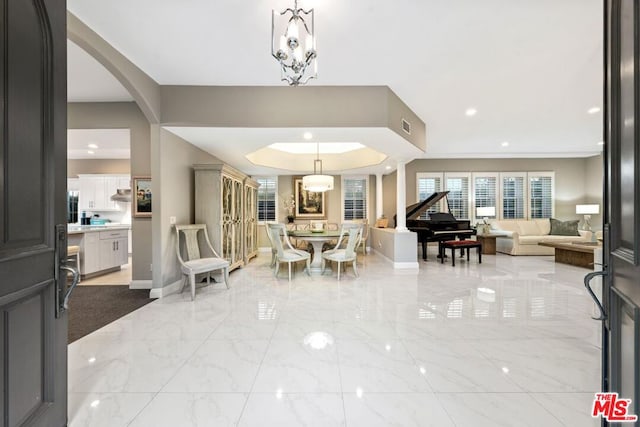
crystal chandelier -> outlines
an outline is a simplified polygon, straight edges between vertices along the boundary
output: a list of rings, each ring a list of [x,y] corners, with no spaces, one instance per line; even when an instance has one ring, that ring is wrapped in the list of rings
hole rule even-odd
[[[329,190],[333,190],[334,186],[334,180],[333,176],[327,175],[322,175],[322,160],[319,159],[319,143],[317,143],[317,157],[314,161],[314,172],[312,175],[308,175],[304,176],[302,181],[303,189],[308,191],[317,192],[324,192]]]
[[[292,87],[307,83],[309,79],[317,77],[316,45],[314,23],[314,9],[306,10],[297,7],[299,1],[295,0],[293,9],[289,8],[280,13],[272,9],[272,43],[271,52],[273,57],[277,59],[281,67],[281,81],[287,81]],[[276,23],[284,31],[276,34]]]

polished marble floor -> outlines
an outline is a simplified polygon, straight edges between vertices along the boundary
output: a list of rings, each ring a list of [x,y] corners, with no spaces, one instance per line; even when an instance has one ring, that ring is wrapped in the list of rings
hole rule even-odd
[[[298,272],[293,281],[274,278],[268,266],[269,256],[263,253],[248,266],[231,274],[230,291],[219,284],[198,290],[196,302],[191,302],[187,293],[158,300],[69,345],[69,418],[71,427],[86,426],[322,426],[595,426],[599,423],[589,417],[593,393],[599,390],[599,323],[590,319],[595,310],[580,281],[589,270],[553,263],[553,257],[484,256],[482,264],[460,260],[455,267],[430,260],[417,271],[393,270],[388,262],[375,254],[360,258],[360,278],[354,278],[350,269],[339,283],[334,275],[308,277]]]

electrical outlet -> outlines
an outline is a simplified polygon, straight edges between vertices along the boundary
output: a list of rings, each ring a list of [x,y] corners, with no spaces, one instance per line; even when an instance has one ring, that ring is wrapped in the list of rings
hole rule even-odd
[[[171,225],[175,225],[176,223],[176,217],[174,216],[170,216],[169,219]]]

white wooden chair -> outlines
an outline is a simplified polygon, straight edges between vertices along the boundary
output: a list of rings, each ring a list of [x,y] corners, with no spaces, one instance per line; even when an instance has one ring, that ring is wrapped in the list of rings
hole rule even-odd
[[[362,233],[360,241],[357,246],[357,249],[361,248],[362,250],[363,255],[366,255],[366,246],[369,233],[369,226],[368,219],[363,219],[359,220],[354,220],[354,222],[362,224],[363,230],[362,228]]]
[[[358,277],[358,272],[356,263],[357,257],[356,249],[361,239],[362,231],[363,229],[362,224],[353,223],[343,224],[341,231],[341,234],[335,249],[325,251],[322,255],[322,273],[324,273],[326,261],[336,262],[338,267],[337,277],[340,281],[340,276],[342,264],[343,263],[351,262],[352,264],[355,276]],[[339,248],[348,231],[347,246],[343,249]]]
[[[310,268],[311,254],[293,247],[288,237],[286,226],[283,224],[268,224],[269,232],[271,235],[271,240],[275,245],[277,253],[275,263],[276,264],[274,273],[277,278],[279,270],[280,263],[286,262],[288,265],[288,277],[291,281],[291,268],[293,263],[302,261],[306,262],[306,271],[309,276],[310,274]],[[283,240],[287,246],[286,250],[283,244]]]
[[[229,276],[229,263],[226,259],[220,258],[214,249],[210,241],[205,224],[195,224],[193,225],[175,225],[177,237],[176,242],[176,253],[181,266],[181,270],[184,277],[181,292],[184,290],[187,280],[190,282],[191,292],[191,299],[194,301],[196,285],[195,279],[196,275],[206,273],[207,280],[207,284],[210,284],[211,273],[218,270],[222,270],[224,283],[229,288],[228,280]],[[209,250],[213,256],[203,258],[199,243],[198,236],[201,231],[204,235],[204,240]],[[181,253],[181,245],[185,250],[185,258]]]
[[[270,267],[274,267],[276,262],[277,252],[277,248],[269,228],[269,225],[273,225],[278,224],[275,222],[267,222],[265,226],[267,236],[270,243],[271,249],[272,258],[271,259]]]

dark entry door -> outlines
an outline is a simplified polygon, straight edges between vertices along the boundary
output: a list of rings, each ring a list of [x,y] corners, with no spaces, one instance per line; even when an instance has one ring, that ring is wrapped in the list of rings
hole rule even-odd
[[[55,277],[67,278],[58,261],[66,259],[66,224],[65,201],[66,175],[66,0],[0,0],[0,347],[0,409],[2,426],[39,426],[54,427],[66,425],[67,395],[67,320],[64,313],[57,314],[58,287],[67,286]],[[55,224],[64,224],[57,235]]]
[[[605,7],[606,84],[605,131],[606,145],[605,188],[605,220],[610,229],[608,242],[605,246],[609,275],[605,287],[605,306],[608,316],[606,333],[610,343],[610,352],[602,355],[609,358],[608,375],[609,392],[618,392],[621,398],[632,399],[632,414],[640,414],[640,209],[640,2],[636,0],[606,0]]]

